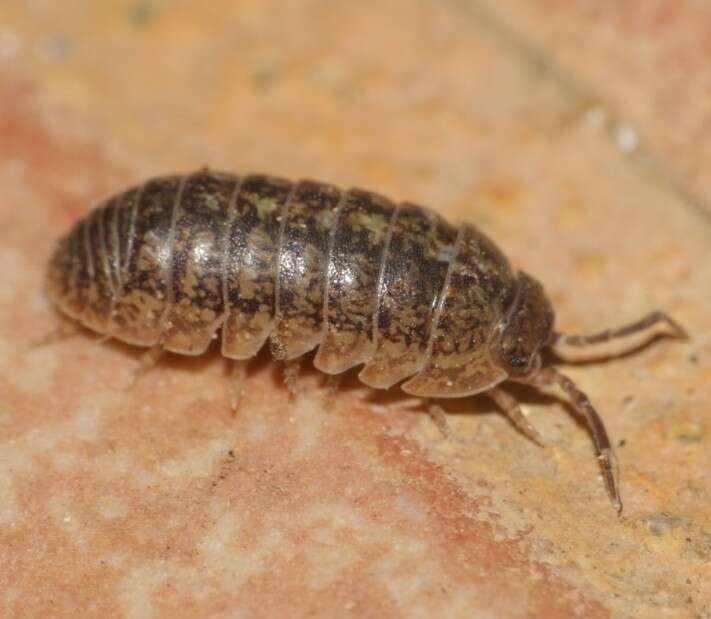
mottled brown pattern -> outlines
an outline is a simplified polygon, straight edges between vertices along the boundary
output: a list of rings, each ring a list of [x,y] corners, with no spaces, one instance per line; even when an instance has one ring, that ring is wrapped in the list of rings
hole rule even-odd
[[[162,337],[162,320],[167,304],[167,282],[172,250],[170,236],[173,214],[183,177],[173,176],[151,180],[140,192],[126,246],[126,254],[121,276],[122,282],[121,292],[116,299],[110,329],[111,334],[129,343],[146,346],[156,345]],[[122,205],[122,209],[134,208],[133,200],[129,200]]]
[[[239,178],[229,175],[223,175],[204,171],[190,176],[184,187],[175,217],[173,239],[170,307],[166,313],[162,345],[167,349],[181,354],[196,355],[205,351],[222,321],[224,309],[223,298],[223,273],[224,239],[229,212],[230,202],[237,188]]]
[[[460,230],[453,259],[435,317],[435,326],[430,341],[429,360],[423,371],[402,386],[405,391],[419,396],[456,397],[481,392],[504,380],[507,375],[494,358],[488,345],[507,305],[511,303],[515,287],[514,277],[506,258],[487,237],[470,225],[464,224]]]
[[[317,346],[322,339],[323,299],[327,265],[329,233],[333,227],[336,217],[336,211],[343,193],[331,185],[309,181],[301,181],[298,185],[289,204],[279,249],[278,276],[277,321],[271,337],[272,352],[276,358],[291,359],[300,356]]]
[[[270,334],[274,322],[278,236],[282,211],[292,189],[292,182],[274,177],[255,175],[244,179],[235,201],[228,236],[224,272],[226,313],[223,328],[222,351],[225,356],[237,359],[251,358],[258,352]]]
[[[195,355],[204,352],[222,322],[222,353],[235,360],[253,358],[271,334],[271,349],[275,359],[292,359],[319,345],[313,364],[323,372],[334,374],[365,362],[360,378],[370,386],[383,389],[416,374],[403,388],[416,395],[449,397],[478,392],[506,378],[493,339],[495,327],[504,321],[516,287],[506,258],[486,236],[467,224],[458,231],[436,214],[412,204],[395,205],[377,194],[353,188],[344,193],[334,187],[310,181],[297,183],[262,175],[239,177],[205,170],[189,176],[159,178],[117,196],[83,220],[57,250],[50,269],[50,289],[62,309],[95,330],[141,346],[157,345],[182,354]]]
[[[375,323],[377,348],[375,356],[367,363],[359,375],[360,380],[374,388],[387,388],[422,369],[425,362],[433,311],[443,285],[456,237],[456,229],[433,213],[413,204],[404,204],[398,209],[393,222],[380,285],[379,300]]]
[[[329,251],[325,298],[325,329],[324,338],[314,361],[315,366],[326,373],[337,374],[367,360],[374,354],[373,317],[377,307],[378,286],[388,229],[395,207],[389,200],[377,194],[352,188],[348,193],[339,211]]]

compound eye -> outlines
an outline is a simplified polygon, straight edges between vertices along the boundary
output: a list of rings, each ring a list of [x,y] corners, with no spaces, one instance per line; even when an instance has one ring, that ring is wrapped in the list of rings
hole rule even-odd
[[[514,356],[509,357],[508,362],[509,366],[515,369],[524,369],[527,365],[528,360],[526,358],[516,355],[512,355]]]

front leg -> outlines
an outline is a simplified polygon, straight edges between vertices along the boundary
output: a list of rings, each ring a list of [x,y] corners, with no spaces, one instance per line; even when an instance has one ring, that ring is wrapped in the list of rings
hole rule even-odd
[[[495,387],[485,392],[507,416],[516,428],[527,437],[539,446],[544,446],[543,440],[539,432],[528,419],[523,412],[518,401],[510,394],[498,387]]]
[[[568,397],[571,404],[580,416],[585,420],[592,436],[605,485],[611,502],[619,514],[622,509],[619,484],[619,471],[616,458],[604,422],[585,393],[580,390],[571,379],[552,367],[547,367],[530,376],[524,381],[531,385],[539,387],[558,386]]]

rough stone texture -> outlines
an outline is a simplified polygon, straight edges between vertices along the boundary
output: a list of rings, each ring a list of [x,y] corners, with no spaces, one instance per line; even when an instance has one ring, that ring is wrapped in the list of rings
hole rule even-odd
[[[476,3],[268,1],[191,3],[15,1],[0,3],[0,363],[0,614],[7,617],[62,616],[192,617],[196,616],[711,617],[711,314],[709,306],[711,227],[703,209],[689,206],[688,194],[708,203],[708,137],[683,126],[708,94],[708,76],[693,32],[709,30],[711,18],[693,2],[679,2],[662,29],[640,17],[648,3],[625,2],[627,22],[602,9],[592,19],[581,3]],[[368,391],[352,379],[330,400],[316,371],[304,371],[301,396],[290,401],[277,368],[262,358],[249,369],[246,395],[236,417],[229,411],[229,377],[217,351],[196,359],[172,357],[128,389],[140,352],[83,334],[45,348],[28,347],[57,323],[42,291],[45,265],[55,239],[97,199],[150,175],[207,166],[236,171],[260,171],[368,187],[398,199],[418,200],[449,217],[475,222],[545,283],[558,309],[560,329],[585,332],[633,319],[656,307],[668,310],[693,333],[689,343],[664,339],[620,359],[564,366],[599,406],[619,447],[625,511],[618,520],[605,495],[587,433],[557,400],[517,391],[549,445],[541,450],[519,435],[484,397],[446,403],[455,438],[447,441],[424,413],[393,410],[403,395]],[[680,57],[691,59],[669,69],[677,85],[660,101],[657,88],[667,83],[658,75],[589,69],[609,66],[608,57],[636,59],[663,56],[673,40]],[[605,102],[621,98],[630,132],[611,131]],[[559,57],[562,70],[546,70]]]

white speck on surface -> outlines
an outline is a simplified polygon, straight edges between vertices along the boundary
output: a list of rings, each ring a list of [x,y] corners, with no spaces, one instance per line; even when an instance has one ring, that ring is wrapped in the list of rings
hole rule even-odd
[[[614,134],[615,140],[618,147],[623,153],[632,153],[639,147],[639,137],[635,129],[630,125],[626,123],[621,123],[616,126]]]

